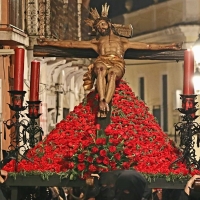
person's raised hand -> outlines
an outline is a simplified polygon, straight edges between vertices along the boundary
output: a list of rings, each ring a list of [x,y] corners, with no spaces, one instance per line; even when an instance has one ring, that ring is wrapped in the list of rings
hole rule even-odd
[[[7,179],[8,175],[8,172],[4,170],[1,169],[0,172],[0,183],[4,183]]]
[[[190,191],[190,187],[191,189],[193,184],[195,180],[195,179],[200,178],[200,175],[195,175],[189,179],[186,185],[184,190],[187,195],[189,195]]]
[[[181,50],[182,48],[183,42],[179,42],[181,43],[173,43],[172,46],[173,44],[173,49],[176,50]]]

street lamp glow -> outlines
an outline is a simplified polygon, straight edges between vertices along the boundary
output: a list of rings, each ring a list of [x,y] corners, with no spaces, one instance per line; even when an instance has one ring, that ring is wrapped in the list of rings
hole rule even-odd
[[[193,51],[195,62],[198,64],[196,65],[200,64],[200,33],[199,36],[195,43],[194,44],[192,49]]]
[[[195,92],[196,94],[200,94],[200,68],[199,70],[200,64],[200,33],[198,37],[198,38],[194,44],[192,48],[194,56],[194,59],[197,65],[194,75],[192,79],[194,87]]]
[[[200,72],[198,67],[197,67],[192,80],[193,82],[195,94],[200,94]]]

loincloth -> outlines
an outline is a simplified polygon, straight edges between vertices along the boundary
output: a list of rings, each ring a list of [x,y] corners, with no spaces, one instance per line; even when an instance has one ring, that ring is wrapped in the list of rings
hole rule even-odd
[[[88,66],[88,72],[85,73],[83,77],[83,82],[84,80],[83,86],[85,90],[89,90],[92,89],[96,76],[95,71],[94,73],[94,68],[95,64],[100,63],[101,63],[107,67],[107,71],[108,70],[114,67],[114,68],[118,68],[123,76],[125,72],[125,63],[123,58],[120,58],[116,56],[112,55],[108,56],[99,56],[94,62],[94,63]]]

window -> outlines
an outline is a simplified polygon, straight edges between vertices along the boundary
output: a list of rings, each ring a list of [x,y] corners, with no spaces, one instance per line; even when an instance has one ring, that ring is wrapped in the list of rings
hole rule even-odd
[[[139,97],[144,101],[145,100],[144,87],[144,77],[140,77],[139,80]]]
[[[156,106],[153,106],[153,114],[159,125],[161,126],[161,112],[160,105]]]
[[[19,29],[23,30],[23,5],[22,0],[9,0],[9,9],[10,7],[9,14],[9,24],[10,24],[15,27]]]
[[[163,130],[164,132],[168,132],[168,104],[167,100],[168,96],[167,91],[168,87],[167,89],[167,75],[163,75],[162,78],[162,103],[163,111],[162,115],[163,123],[162,122],[163,126]]]

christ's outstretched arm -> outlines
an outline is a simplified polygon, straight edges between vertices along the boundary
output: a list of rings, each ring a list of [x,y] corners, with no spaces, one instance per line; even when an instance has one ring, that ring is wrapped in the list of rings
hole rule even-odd
[[[156,44],[137,42],[133,42],[129,41],[131,42],[127,42],[124,44],[124,48],[125,50],[130,49],[147,50],[180,50],[182,47],[182,43],[176,43],[162,44],[158,44],[154,43]]]
[[[41,38],[37,40],[38,45],[45,46],[51,46],[67,48],[77,48],[88,49],[90,48],[96,50],[97,48],[95,44],[94,45],[92,40],[88,41],[84,41],[68,40],[55,40],[41,39]]]

